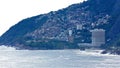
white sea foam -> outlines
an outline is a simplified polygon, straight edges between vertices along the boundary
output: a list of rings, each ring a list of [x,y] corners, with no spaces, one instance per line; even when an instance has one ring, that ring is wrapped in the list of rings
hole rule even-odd
[[[4,51],[10,51],[17,50],[13,47],[10,47],[3,45],[0,46],[0,52],[1,50]]]
[[[108,53],[106,54],[102,54],[100,53],[104,50],[87,50],[83,51],[79,50],[74,51],[77,53],[75,54],[82,55],[87,55],[100,56],[119,56],[117,55],[113,55]]]

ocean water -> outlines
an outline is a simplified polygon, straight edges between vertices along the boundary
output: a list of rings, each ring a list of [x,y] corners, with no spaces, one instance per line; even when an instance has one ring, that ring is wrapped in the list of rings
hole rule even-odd
[[[15,50],[15,49],[10,47],[0,46],[0,68],[120,68],[120,56],[114,55],[107,55],[109,54],[103,55],[98,53],[88,52],[77,50]]]

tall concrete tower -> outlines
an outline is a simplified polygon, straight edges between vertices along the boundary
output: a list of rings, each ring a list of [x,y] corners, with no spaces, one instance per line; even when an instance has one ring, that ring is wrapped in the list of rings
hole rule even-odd
[[[105,44],[105,30],[101,29],[96,29],[89,31],[92,32],[92,46],[99,46],[103,44]]]

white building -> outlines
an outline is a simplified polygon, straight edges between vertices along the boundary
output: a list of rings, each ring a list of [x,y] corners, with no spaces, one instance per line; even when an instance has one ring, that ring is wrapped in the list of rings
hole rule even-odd
[[[69,30],[68,34],[69,32],[69,36],[72,36],[73,32],[72,30]]]
[[[101,29],[96,29],[89,31],[92,32],[92,39],[91,37],[92,41],[92,44],[90,45],[95,46],[99,46],[103,44],[105,44],[105,30]]]
[[[69,30],[68,32],[69,36],[68,37],[68,41],[72,43],[73,41],[73,30]]]
[[[82,24],[78,24],[76,25],[77,29],[78,30],[82,30]]]

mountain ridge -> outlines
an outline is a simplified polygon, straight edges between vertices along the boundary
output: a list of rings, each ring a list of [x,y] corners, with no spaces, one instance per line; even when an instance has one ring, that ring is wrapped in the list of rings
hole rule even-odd
[[[120,7],[119,9],[120,1],[118,0],[96,0],[89,0],[87,1],[82,2],[84,3],[80,3],[74,4],[66,8],[58,10],[59,11],[53,11],[49,13],[36,16],[25,19],[21,21],[17,24],[13,26],[5,33],[0,37],[0,44],[3,45],[10,45],[21,48],[30,49],[60,49],[79,48],[77,45],[77,43],[91,42],[91,36],[89,32],[90,30],[95,29],[102,29],[106,30],[106,45],[101,47],[109,50],[111,47],[111,45],[113,45],[119,40],[120,36],[120,29],[118,29],[120,25],[120,11],[119,13]],[[74,42],[69,42],[69,37],[68,39],[69,34],[69,30],[73,30]],[[80,34],[76,34],[77,25],[81,25],[83,30],[79,31],[82,33]],[[62,45],[64,46],[61,46]]]

